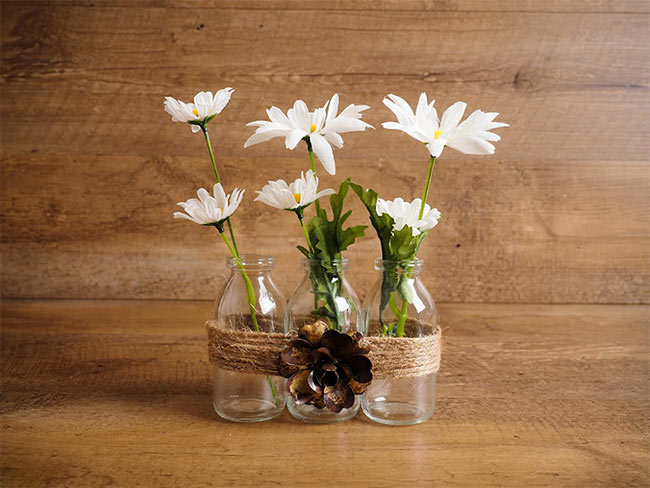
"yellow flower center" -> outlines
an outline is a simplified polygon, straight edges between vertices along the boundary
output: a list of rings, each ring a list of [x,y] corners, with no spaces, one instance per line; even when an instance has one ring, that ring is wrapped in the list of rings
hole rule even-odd
[[[199,115],[198,111],[195,107],[192,112],[193,112],[194,115],[198,117]]]
[[[301,194],[299,193],[294,193],[293,196],[296,202],[296,203],[300,203],[301,198]]]
[[[438,130],[434,131],[434,139],[440,139],[438,138],[442,135],[442,131],[441,130]]]
[[[316,126],[315,124],[311,124],[310,128],[310,132],[312,132],[312,133],[316,130]]]

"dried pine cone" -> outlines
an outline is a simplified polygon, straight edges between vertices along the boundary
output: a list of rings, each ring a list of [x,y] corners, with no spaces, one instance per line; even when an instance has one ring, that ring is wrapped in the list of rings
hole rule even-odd
[[[320,409],[326,407],[331,411],[339,413],[343,408],[350,408],[354,402],[354,395],[363,393],[372,380],[372,362],[365,356],[369,351],[369,347],[365,344],[362,333],[357,332],[346,334],[330,328],[322,320],[302,327],[299,332],[299,338],[290,342],[281,354],[279,371],[281,375],[288,378],[287,389],[297,403],[313,405]]]

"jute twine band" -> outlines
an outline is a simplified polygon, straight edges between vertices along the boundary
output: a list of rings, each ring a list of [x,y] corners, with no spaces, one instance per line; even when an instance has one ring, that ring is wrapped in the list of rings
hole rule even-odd
[[[366,337],[365,341],[372,347],[368,356],[373,365],[372,369],[373,377],[378,379],[414,377],[437,373],[440,367],[441,353],[441,331],[438,326],[432,335],[420,337]]]
[[[209,341],[209,353],[210,361],[218,367],[222,369],[239,372],[269,375],[277,375],[279,355],[285,348],[291,336],[280,333],[257,332],[238,330],[226,330],[218,326],[216,321],[211,320],[206,323]]]
[[[296,337],[296,332],[287,334],[238,330],[227,330],[219,327],[215,320],[209,320],[206,324],[209,341],[209,357],[211,362],[219,368],[237,372],[270,375],[277,375],[279,355],[285,348],[290,340]],[[368,355],[373,365],[372,370],[374,378],[381,379],[415,377],[439,372],[441,352],[441,331],[439,326],[432,335],[414,338],[406,337],[365,337],[372,349]]]

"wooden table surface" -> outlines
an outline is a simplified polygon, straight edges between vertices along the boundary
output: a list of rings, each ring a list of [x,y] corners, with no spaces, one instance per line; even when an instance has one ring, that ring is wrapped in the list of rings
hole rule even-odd
[[[207,361],[203,323],[212,308],[208,302],[148,301],[33,301],[5,300],[2,304],[2,487],[25,486],[184,486],[406,486],[648,486],[648,425],[649,403],[648,332],[649,314],[647,306],[567,305],[440,305],[446,340],[439,382],[438,407],[432,420],[415,427],[388,427],[372,423],[361,414],[345,424],[325,426],[304,425],[285,414],[272,421],[247,426],[220,421],[211,406],[211,369]]]

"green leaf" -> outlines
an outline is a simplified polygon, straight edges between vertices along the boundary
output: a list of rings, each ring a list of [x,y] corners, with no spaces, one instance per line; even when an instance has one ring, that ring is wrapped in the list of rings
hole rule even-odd
[[[321,261],[331,261],[337,258],[335,235],[332,235],[331,226],[329,221],[323,219],[318,216],[315,216],[310,219],[309,226],[310,239],[314,248],[314,251],[317,259]]]
[[[329,262],[341,258],[341,253],[349,247],[360,237],[364,235],[366,226],[360,225],[343,228],[344,224],[350,215],[351,210],[343,214],[344,203],[351,183],[347,180],[341,184],[338,192],[330,196],[330,205],[332,213],[332,220],[329,220],[326,209],[322,207],[317,210],[316,215],[311,218],[308,223],[308,230],[315,254],[314,258],[324,262]]]
[[[331,195],[330,198],[330,204],[333,214],[333,221],[339,221],[342,211],[345,199],[349,189],[349,181],[345,181],[340,185],[339,192]]]
[[[419,241],[417,237],[413,237],[411,227],[406,225],[400,230],[395,230],[390,240],[390,250],[392,258],[396,261],[414,259],[417,252]]]
[[[341,295],[341,287],[340,270],[333,262],[341,258],[341,253],[354,243],[356,239],[363,236],[366,226],[361,225],[344,228],[344,224],[350,216],[350,211],[343,213],[345,199],[349,189],[349,179],[341,184],[338,192],[332,195],[329,200],[332,216],[330,221],[326,208],[321,207],[316,209],[316,214],[308,221],[307,230],[313,250],[312,254],[303,248],[299,250],[308,257],[320,262],[320,266],[313,267],[310,272],[310,277],[312,284],[312,290],[316,298],[313,312],[316,316],[320,314],[334,321],[338,330],[342,327],[344,318],[342,311],[338,310],[336,298]],[[323,305],[318,304],[322,299]]]
[[[367,208],[370,220],[377,233],[381,247],[383,260],[400,261],[414,259],[425,234],[413,237],[412,230],[409,226],[405,226],[400,230],[393,230],[394,221],[387,213],[379,216],[376,211],[378,196],[374,190],[370,189],[365,190],[359,185],[350,182],[350,186]],[[398,264],[393,267],[387,268],[383,271],[379,311],[379,319],[384,331],[388,332],[389,326],[383,321],[383,313],[389,302],[392,294],[396,292],[410,304],[413,299],[413,290],[408,278],[400,272]]]
[[[309,259],[311,259],[312,256],[308,249],[301,245],[297,245],[299,246],[296,246],[299,251]]]
[[[383,312],[388,304],[392,293],[397,290],[398,284],[398,274],[396,268],[390,269],[385,269],[382,276],[382,281],[380,303],[380,317],[379,317],[381,325],[385,325],[383,321]]]
[[[399,291],[401,297],[409,303],[413,303],[416,293],[411,278],[405,275],[404,274],[400,280],[398,287]]]
[[[431,231],[429,230],[422,233],[418,236],[417,236],[416,255],[424,239],[428,234]]]
[[[382,251],[382,258],[386,260],[391,259],[390,248],[390,241],[392,233],[392,229],[394,222],[392,218],[386,214],[379,216],[376,211],[376,207],[378,196],[374,190],[370,189],[364,190],[360,185],[350,182],[349,186],[359,198],[366,207],[368,211],[370,220],[373,227],[377,233],[380,243]]]
[[[367,226],[360,225],[356,226],[350,227],[342,231],[339,240],[339,248],[341,252],[346,249],[354,243],[356,239],[364,236]]]

